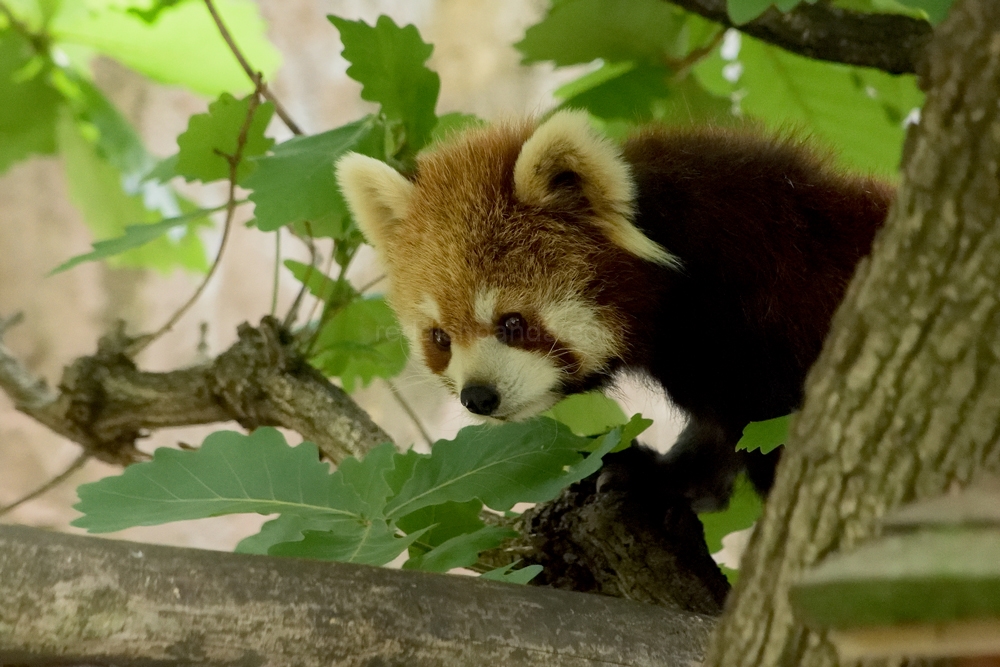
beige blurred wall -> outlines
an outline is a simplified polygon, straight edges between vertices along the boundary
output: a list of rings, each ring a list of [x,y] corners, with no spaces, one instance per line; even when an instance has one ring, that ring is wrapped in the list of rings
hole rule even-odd
[[[551,91],[573,75],[544,65],[522,66],[512,44],[545,12],[545,0],[259,0],[273,41],[283,55],[284,61],[272,87],[298,123],[309,133],[336,127],[370,110],[359,98],[359,85],[347,78],[336,29],[324,18],[328,13],[373,22],[383,12],[400,24],[413,23],[436,48],[430,64],[442,77],[439,112],[461,110],[492,118],[544,111],[552,106]],[[66,258],[89,250],[91,237],[68,197],[59,159],[46,157],[18,165],[0,180],[0,316],[22,311],[26,320],[5,336],[5,343],[36,373],[56,383],[65,364],[94,350],[97,338],[117,319],[126,319],[130,332],[153,330],[188,298],[199,278],[179,273],[170,276],[87,264],[51,278],[45,274]],[[199,325],[206,322],[208,354],[215,355],[233,342],[238,323],[257,320],[270,309],[274,238],[235,224],[220,271],[198,304],[170,333],[145,352],[139,362],[146,368],[164,370],[198,362]],[[208,101],[177,89],[155,85],[111,62],[96,62],[95,80],[136,126],[155,155],[166,156],[176,152],[175,139],[191,114],[203,111]],[[10,502],[62,471],[80,450],[12,409],[9,400],[0,394],[0,505]],[[125,531],[114,536],[151,542],[228,549],[259,525],[260,517],[230,517]],[[92,461],[66,483],[0,520],[71,530],[76,485],[117,472],[111,467]],[[434,437],[448,437],[470,421],[458,405],[410,369],[395,381]],[[354,396],[401,445],[421,441],[417,430],[402,412],[383,382],[377,381]],[[677,431],[677,418],[657,395],[631,384],[619,394],[628,407],[658,419],[650,441],[667,444]],[[215,427],[159,432],[143,444],[145,450],[179,441],[198,442]],[[351,279],[361,285],[382,272],[367,252],[352,266]],[[225,199],[219,186],[187,189],[199,203],[216,205]],[[286,274],[278,312],[292,301],[296,287]],[[288,237],[282,239],[285,256],[303,256],[304,250]],[[271,130],[280,140],[288,137],[287,130],[276,124]],[[205,236],[210,249],[218,244],[218,230]]]

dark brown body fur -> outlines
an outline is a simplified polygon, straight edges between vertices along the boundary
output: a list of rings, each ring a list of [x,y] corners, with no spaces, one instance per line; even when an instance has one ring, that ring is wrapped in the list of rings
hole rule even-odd
[[[895,194],[890,186],[875,179],[845,175],[796,140],[717,130],[701,132],[650,130],[627,141],[623,151],[638,186],[636,225],[683,262],[681,271],[633,261],[606,269],[616,273],[614,281],[602,281],[602,301],[615,304],[627,318],[631,348],[618,362],[620,368],[646,371],[661,384],[673,401],[690,415],[690,422],[669,457],[679,475],[690,477],[672,482],[702,500],[705,508],[725,502],[734,473],[747,464],[759,487],[769,488],[776,457],[763,461],[733,451],[746,423],[781,416],[800,407],[806,373],[818,355],[834,312],[860,259],[867,255]]]

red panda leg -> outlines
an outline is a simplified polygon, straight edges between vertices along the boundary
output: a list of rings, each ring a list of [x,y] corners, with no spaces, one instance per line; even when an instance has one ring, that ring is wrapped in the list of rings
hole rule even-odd
[[[627,450],[608,457],[598,482],[598,489],[617,488],[636,494],[651,503],[664,496],[681,496],[687,499],[695,512],[709,512],[724,509],[728,504],[737,475],[745,470],[759,493],[765,497],[773,482],[774,471],[780,456],[780,449],[763,456],[758,452],[736,451],[736,445],[742,433],[742,428],[727,428],[712,420],[692,416],[675,443],[667,453],[661,454],[636,442]]]

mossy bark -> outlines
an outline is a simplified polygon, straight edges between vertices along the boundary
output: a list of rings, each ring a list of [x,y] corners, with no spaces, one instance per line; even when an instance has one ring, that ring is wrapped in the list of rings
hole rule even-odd
[[[1000,4],[992,0],[958,0],[947,20],[936,30],[920,77],[928,96],[920,124],[911,133],[898,200],[869,260],[862,264],[839,311],[824,350],[808,379],[805,406],[796,420],[772,495],[744,558],[740,580],[728,603],[705,665],[746,666],[770,665],[823,666],[838,664],[834,650],[824,637],[795,621],[789,603],[789,587],[806,568],[832,551],[848,549],[878,532],[878,521],[887,511],[907,501],[940,494],[953,485],[966,485],[978,472],[1000,472],[1000,127]]]

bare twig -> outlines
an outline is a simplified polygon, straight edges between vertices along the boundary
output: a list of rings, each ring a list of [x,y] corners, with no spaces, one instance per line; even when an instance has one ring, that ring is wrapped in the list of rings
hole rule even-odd
[[[18,507],[38,497],[62,483],[78,470],[83,467],[88,460],[92,457],[91,453],[85,450],[72,462],[68,468],[61,473],[31,492],[14,502],[0,508],[0,517],[12,511]]]
[[[0,344],[0,388],[14,400],[15,407],[41,408],[57,400],[57,395],[50,390],[45,380],[37,377],[20,362],[2,342]],[[7,330],[21,321],[23,317],[20,312],[7,319],[0,317],[0,341]]]
[[[428,446],[432,445],[434,441],[432,439],[414,410],[402,395],[398,388],[392,380],[386,380],[387,384],[394,397],[406,413],[418,430],[421,436]]]
[[[272,289],[272,298],[270,310],[270,314],[272,317],[276,315],[280,278],[281,256],[281,229],[275,230],[275,258]]]
[[[205,4],[213,19],[221,35],[245,72],[261,95],[274,105],[276,113],[294,135],[304,135],[300,128],[291,118],[288,113],[263,80],[263,76],[252,67],[237,45],[214,4],[213,0],[204,0]]]
[[[234,155],[223,155],[229,163],[229,189],[223,233],[218,252],[204,279],[192,295],[168,320],[160,329],[153,333],[138,338],[129,349],[129,353],[134,356],[171,329],[195,303],[199,299],[219,267],[233,224],[236,209],[239,204],[236,194],[238,171],[248,138],[249,130],[259,102],[258,94],[254,94],[249,99],[246,116],[240,130]]]
[[[366,283],[357,289],[361,293],[365,293],[375,285],[387,278],[387,274],[382,274]]]
[[[303,222],[306,230],[306,234],[305,238],[295,235],[306,244],[310,254],[310,266],[306,273],[300,289],[288,311],[283,321],[283,327],[290,329],[296,320],[301,303],[308,289],[308,284],[318,261],[318,253],[316,249],[315,242],[310,221],[307,220]]]

